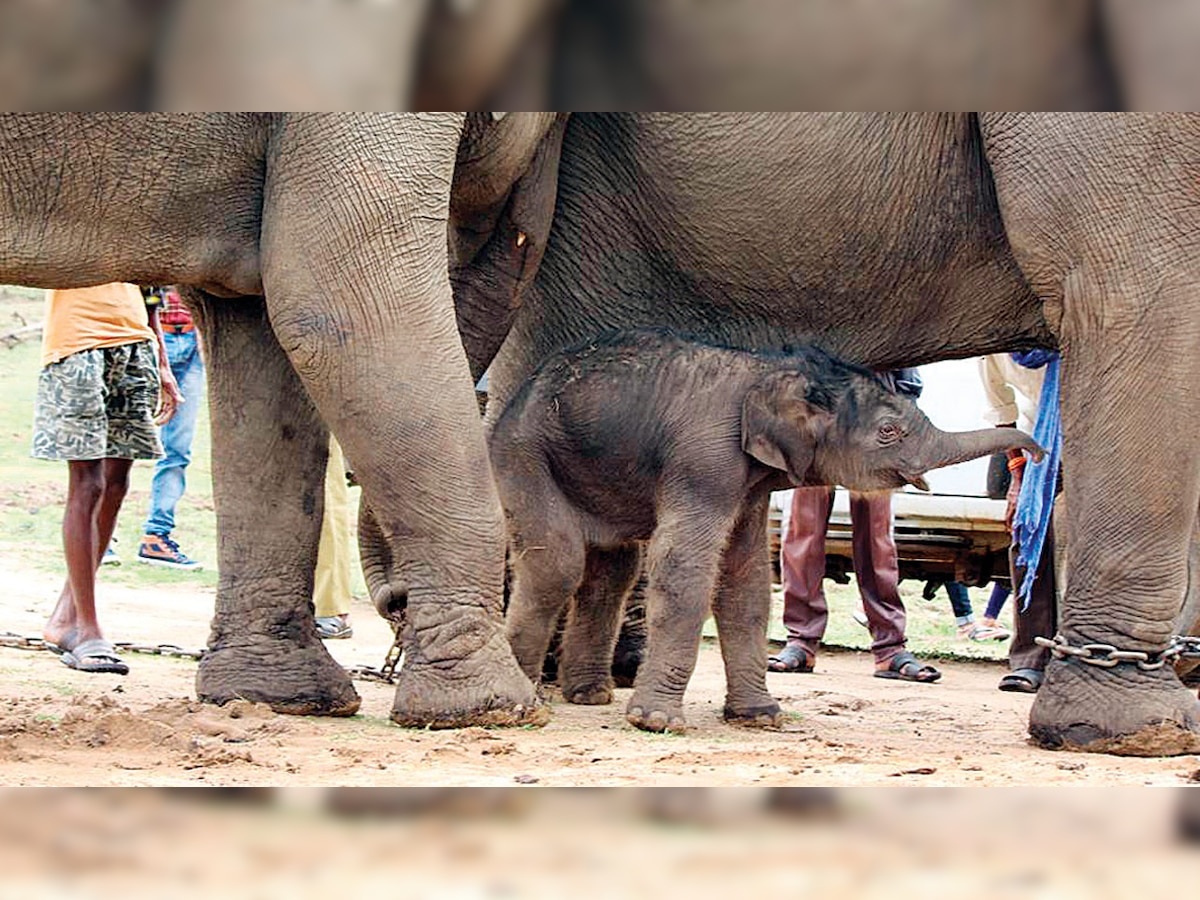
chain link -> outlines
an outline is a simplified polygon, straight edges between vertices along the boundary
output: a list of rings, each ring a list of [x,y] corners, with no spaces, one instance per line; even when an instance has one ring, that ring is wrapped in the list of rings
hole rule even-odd
[[[1185,659],[1200,659],[1200,637],[1192,636],[1183,636],[1177,635],[1172,637],[1171,647],[1177,649],[1179,657]]]
[[[389,684],[394,684],[396,678],[395,671],[400,662],[403,652],[403,636],[406,617],[405,612],[401,611],[389,618],[389,624],[393,627],[394,641],[386,654],[382,665],[378,668],[366,666],[352,666],[347,671],[352,679],[374,681]]]
[[[402,635],[403,631],[403,620],[393,624],[395,639],[386,654],[382,665],[378,668],[362,665],[348,667],[346,671],[352,679],[394,684],[396,676],[395,672],[403,653]],[[114,642],[114,649],[120,653],[149,655],[198,661],[202,659],[207,650],[189,650],[174,644],[167,643],[151,644],[141,644],[130,642]],[[0,632],[0,648],[34,651],[49,651],[57,653],[59,649],[40,637],[25,636],[12,632]]]
[[[1135,664],[1141,671],[1155,671],[1179,658],[1200,659],[1200,637],[1174,635],[1171,639],[1166,649],[1159,653],[1150,653],[1142,651],[1122,650],[1112,644],[1090,643],[1077,646],[1070,644],[1060,633],[1053,638],[1035,637],[1034,641],[1039,646],[1049,648],[1056,659],[1072,658],[1096,667],[1111,668],[1123,664]]]

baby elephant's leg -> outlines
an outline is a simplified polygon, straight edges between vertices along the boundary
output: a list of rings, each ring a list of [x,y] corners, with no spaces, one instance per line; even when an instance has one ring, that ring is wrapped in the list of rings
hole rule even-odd
[[[648,547],[649,581],[647,592],[648,637],[646,659],[638,674],[626,714],[627,720],[643,730],[683,732],[686,728],[682,707],[683,695],[696,663],[703,623],[708,615],[723,548],[734,518],[699,515],[692,509],[689,513],[660,515],[658,528]]]
[[[532,681],[538,682],[553,633],[563,609],[583,580],[585,548],[579,524],[562,498],[552,499],[535,485],[527,485],[524,491],[501,490],[509,522],[511,580],[511,594],[507,617],[507,634],[518,664]]]
[[[766,531],[769,494],[748,500],[742,517],[735,527],[723,559],[713,603],[713,609],[726,671],[727,689],[724,717],[732,723],[760,726],[777,726],[781,719],[781,707],[768,692],[766,683],[767,655],[766,633],[770,611],[770,565]]]
[[[595,705],[611,703],[613,686],[611,672],[614,650],[621,623],[625,600],[639,572],[640,552],[636,546],[612,550],[589,549],[583,583],[577,591],[563,636],[559,681],[564,698],[571,703]]]

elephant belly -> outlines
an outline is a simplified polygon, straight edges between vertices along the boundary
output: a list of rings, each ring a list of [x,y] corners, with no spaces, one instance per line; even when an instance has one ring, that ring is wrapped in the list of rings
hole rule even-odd
[[[1040,307],[1013,260],[986,173],[974,118],[966,115],[706,115],[584,116],[573,118],[565,141],[554,232],[539,277],[539,289],[521,315],[512,351],[540,354],[612,327],[667,325],[685,332],[751,349],[815,343],[848,360],[882,367],[991,352],[1048,336]]]

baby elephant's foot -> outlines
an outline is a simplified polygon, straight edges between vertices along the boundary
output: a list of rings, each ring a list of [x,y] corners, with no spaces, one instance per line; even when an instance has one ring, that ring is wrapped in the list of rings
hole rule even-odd
[[[611,680],[604,682],[598,682],[579,684],[563,684],[562,691],[564,700],[569,703],[583,705],[605,705],[611,703],[613,699],[613,686]]]
[[[723,711],[724,720],[731,724],[745,727],[776,728],[781,726],[783,721],[783,714],[781,708],[777,702],[772,700],[768,703],[762,703],[744,706],[727,703]]]
[[[680,734],[684,733],[687,727],[680,702],[674,701],[666,701],[660,698],[639,697],[636,693],[627,706],[626,719],[638,729],[660,733],[665,731]]]

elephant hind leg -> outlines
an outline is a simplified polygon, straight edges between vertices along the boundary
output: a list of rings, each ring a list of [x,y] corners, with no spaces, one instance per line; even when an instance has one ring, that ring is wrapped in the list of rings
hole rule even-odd
[[[532,681],[538,681],[554,633],[563,611],[583,581],[586,557],[584,537],[577,517],[546,474],[523,487],[505,484],[505,474],[500,475],[500,489],[509,520],[510,532],[511,594],[507,615],[507,633],[514,654],[521,668]]]
[[[597,705],[611,703],[614,683],[611,674],[613,657],[626,599],[639,573],[640,553],[637,545],[613,550],[589,549],[587,556],[584,579],[571,605],[562,641],[559,681],[563,696],[567,702],[586,705]]]
[[[343,668],[329,655],[315,628],[312,603],[313,575],[322,518],[324,476],[328,443],[326,430],[269,327],[262,299],[217,300],[189,291],[188,302],[197,312],[206,352],[213,441],[214,501],[217,513],[219,582],[208,650],[198,667],[197,692],[201,700],[220,704],[238,698],[268,703],[276,712],[305,715],[354,715],[361,701]]]

